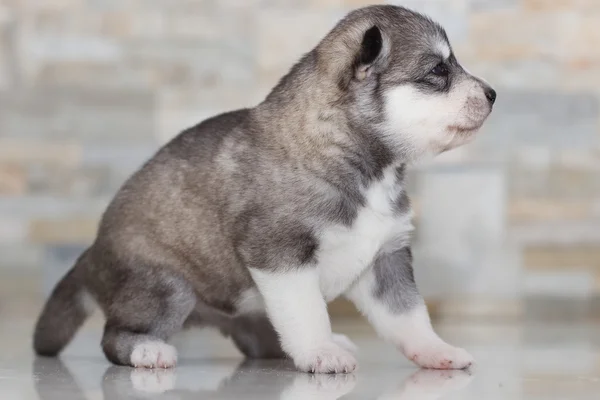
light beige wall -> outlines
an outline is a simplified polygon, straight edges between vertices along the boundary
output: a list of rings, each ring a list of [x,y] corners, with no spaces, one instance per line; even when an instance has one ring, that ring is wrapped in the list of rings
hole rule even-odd
[[[302,53],[308,50],[348,10],[371,2],[359,0],[60,0],[33,1],[3,0],[0,5],[0,270],[45,271],[47,287],[93,237],[99,214],[124,179],[163,143],[185,127],[220,111],[255,104]],[[600,61],[600,1],[594,0],[392,0],[427,12],[446,26],[460,60],[473,72],[483,76],[498,88],[499,98],[492,119],[474,144],[446,155],[436,163],[420,166],[410,179],[418,213],[416,247],[418,275],[425,291],[434,298],[455,299],[443,302],[450,310],[466,302],[485,312],[499,304],[511,313],[522,294],[563,296],[590,302],[600,293],[600,137],[599,125]]]

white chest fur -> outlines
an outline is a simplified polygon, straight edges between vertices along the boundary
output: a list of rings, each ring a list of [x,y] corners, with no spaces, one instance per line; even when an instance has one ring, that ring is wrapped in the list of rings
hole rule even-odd
[[[364,270],[370,266],[378,252],[388,246],[398,248],[407,244],[413,227],[411,223],[412,213],[408,212],[402,215],[395,215],[394,208],[394,203],[400,194],[402,187],[396,183],[395,168],[390,167],[385,171],[382,179],[371,184],[365,191],[366,205],[358,210],[357,216],[350,227],[339,225],[327,227],[320,236],[320,244],[317,256],[321,291],[327,301],[331,300],[343,293],[361,274]]]

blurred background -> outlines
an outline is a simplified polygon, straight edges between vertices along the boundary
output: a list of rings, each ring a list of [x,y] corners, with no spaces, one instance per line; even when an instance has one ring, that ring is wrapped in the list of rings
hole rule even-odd
[[[100,214],[124,180],[162,145],[181,130],[215,113],[256,104],[301,55],[308,50],[350,9],[373,3],[366,0],[0,0],[0,313],[36,310],[52,286],[93,239]],[[492,319],[600,319],[600,0],[405,0],[387,2],[407,6],[427,13],[446,27],[458,59],[472,72],[487,79],[498,90],[498,101],[491,118],[474,143],[412,168],[410,187],[417,213],[415,247],[417,277],[435,316]],[[354,316],[352,309],[343,301],[332,305],[333,316]]]
[[[474,143],[411,168],[410,189],[416,213],[414,247],[416,275],[442,337],[471,351],[483,365],[475,383],[460,398],[546,399],[594,399],[600,391],[600,151],[600,0],[387,0],[427,13],[446,27],[457,57],[471,72],[488,80],[499,91],[494,113]],[[101,213],[125,179],[161,146],[181,130],[219,112],[258,104],[282,75],[349,10],[372,3],[368,0],[0,0],[0,398],[12,399],[78,398],[59,360],[33,360],[30,343],[33,321],[50,289],[93,240]],[[348,334],[361,345],[361,382],[366,382],[353,398],[374,398],[380,387],[399,381],[396,366],[410,367],[408,362],[356,321],[354,307],[337,300],[330,308],[336,330]],[[177,369],[179,386],[220,385],[214,370],[229,365],[222,357],[240,357],[229,342],[209,331],[188,333],[174,341],[188,364]],[[83,389],[101,399],[100,382],[128,385],[129,370],[114,378],[104,372],[108,366],[99,350],[102,318],[97,312],[89,330],[81,331],[64,357]],[[248,398],[249,386],[243,386],[237,398]],[[265,379],[262,388],[274,386],[273,379]]]

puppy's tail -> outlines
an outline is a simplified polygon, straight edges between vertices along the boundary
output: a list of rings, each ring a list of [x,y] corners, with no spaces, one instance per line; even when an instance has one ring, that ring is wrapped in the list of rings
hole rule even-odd
[[[84,286],[85,263],[87,258],[85,251],[79,258],[72,269],[66,274],[54,289],[46,303],[35,327],[33,344],[35,352],[39,355],[53,357],[62,351],[93,310],[90,306]]]

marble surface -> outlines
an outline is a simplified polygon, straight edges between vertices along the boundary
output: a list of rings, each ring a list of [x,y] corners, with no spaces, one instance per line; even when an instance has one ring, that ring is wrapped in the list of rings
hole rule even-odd
[[[357,322],[335,323],[335,330],[349,335],[360,347],[358,372],[350,375],[312,375],[295,372],[289,362],[281,361],[245,362],[228,341],[211,331],[187,331],[173,340],[180,353],[180,365],[174,370],[146,370],[112,366],[103,357],[99,348],[101,319],[91,320],[59,359],[35,358],[30,349],[30,333],[34,319],[27,316],[13,316],[0,314],[0,400],[40,400],[199,399],[396,399],[400,400],[413,399],[596,399],[600,393],[600,326],[586,323],[560,324],[495,324],[439,323],[436,328],[444,338],[471,351],[479,363],[470,371],[438,371],[418,370],[390,346],[377,339],[368,326]]]

